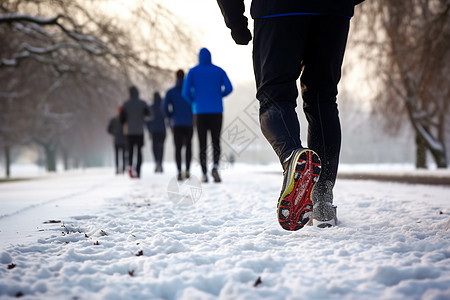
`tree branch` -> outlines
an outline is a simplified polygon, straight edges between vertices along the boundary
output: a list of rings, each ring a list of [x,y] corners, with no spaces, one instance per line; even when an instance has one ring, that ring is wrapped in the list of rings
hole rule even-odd
[[[22,22],[24,21],[38,24],[43,25],[57,25],[58,23],[58,19],[60,18],[64,18],[64,16],[62,15],[57,15],[56,17],[48,18],[44,18],[22,14],[6,13],[8,14],[1,14],[0,17],[0,23],[5,23]]]

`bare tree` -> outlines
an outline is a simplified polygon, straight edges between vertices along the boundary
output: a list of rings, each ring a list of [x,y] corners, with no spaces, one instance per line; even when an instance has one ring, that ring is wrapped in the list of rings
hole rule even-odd
[[[373,67],[372,78],[378,78],[382,87],[373,99],[374,110],[384,115],[389,132],[397,132],[406,116],[414,130],[416,134],[417,155],[416,162],[416,167],[426,167],[426,151],[430,151],[438,167],[447,168],[445,133],[446,116],[449,112],[450,80],[449,74],[450,68],[450,2],[446,0],[378,0],[376,1],[366,1],[360,8],[360,17],[355,25],[357,29],[354,41],[362,50],[363,58],[370,62]]]
[[[186,26],[175,19],[172,14],[156,1],[144,1],[133,4],[114,1],[76,0],[72,1],[54,0],[27,1],[22,0],[5,0],[0,3],[0,39],[8,43],[0,43],[0,107],[2,111],[0,118],[0,143],[8,152],[13,145],[31,142],[40,144],[47,154],[47,169],[55,170],[56,148],[65,149],[63,153],[76,152],[71,154],[78,156],[82,153],[93,153],[93,147],[100,147],[98,141],[106,142],[107,138],[103,128],[116,105],[124,100],[126,87],[132,83],[142,84],[150,93],[171,79],[172,69],[179,68],[193,51],[192,40]],[[75,146],[74,142],[84,145],[83,149]],[[67,138],[69,133],[73,138]]]

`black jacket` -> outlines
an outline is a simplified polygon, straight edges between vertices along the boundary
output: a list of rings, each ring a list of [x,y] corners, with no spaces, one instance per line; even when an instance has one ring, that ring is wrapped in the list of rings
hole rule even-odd
[[[154,132],[165,133],[166,131],[165,119],[162,108],[161,102],[162,100],[160,95],[157,91],[154,95],[154,99],[153,104],[149,107],[150,113],[152,117],[147,123],[147,127],[150,133]]]
[[[114,139],[114,144],[118,146],[124,146],[125,144],[125,139],[123,131],[123,127],[121,123],[120,122],[118,117],[114,117],[110,119],[107,129],[108,133],[112,135]]]
[[[139,99],[139,93],[136,87],[132,86],[130,89],[130,99],[123,104],[119,118],[120,122],[124,125],[124,133],[127,135],[143,135],[144,133],[143,127],[145,123],[145,117],[150,116],[150,112],[147,105],[145,101]]]
[[[354,12],[354,6],[364,1],[365,0],[277,0],[252,0],[250,13],[252,18],[257,18],[281,14],[298,13],[308,13],[327,14],[340,15],[348,17],[352,17]],[[243,0],[217,0],[218,3],[224,17],[227,27],[234,31],[234,30],[238,31],[247,28],[247,19],[244,15],[245,8]]]

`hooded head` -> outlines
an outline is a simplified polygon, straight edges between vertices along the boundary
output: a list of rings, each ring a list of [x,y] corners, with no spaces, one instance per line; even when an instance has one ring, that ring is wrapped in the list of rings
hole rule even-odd
[[[129,88],[130,98],[133,99],[138,99],[139,97],[139,92],[137,88],[138,87],[132,86]]]
[[[203,65],[211,64],[211,55],[210,51],[206,48],[202,48],[199,53],[199,62],[202,66]]]
[[[183,70],[181,69],[179,69],[176,73],[176,88],[180,90],[182,89],[183,82],[185,74]]]
[[[179,69],[176,73],[176,78],[177,82],[179,80],[183,80],[185,75],[184,71],[181,69]]]

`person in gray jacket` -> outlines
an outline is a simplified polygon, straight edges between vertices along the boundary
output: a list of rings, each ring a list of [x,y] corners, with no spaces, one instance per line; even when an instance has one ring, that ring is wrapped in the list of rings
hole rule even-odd
[[[128,149],[128,171],[131,178],[140,178],[142,159],[142,148],[144,144],[144,132],[145,118],[151,115],[150,114],[147,103],[139,98],[139,90],[134,86],[129,87],[130,99],[123,104],[120,116],[120,122],[124,125],[124,129],[127,141]],[[136,165],[133,164],[134,158],[134,151],[136,148]]]

